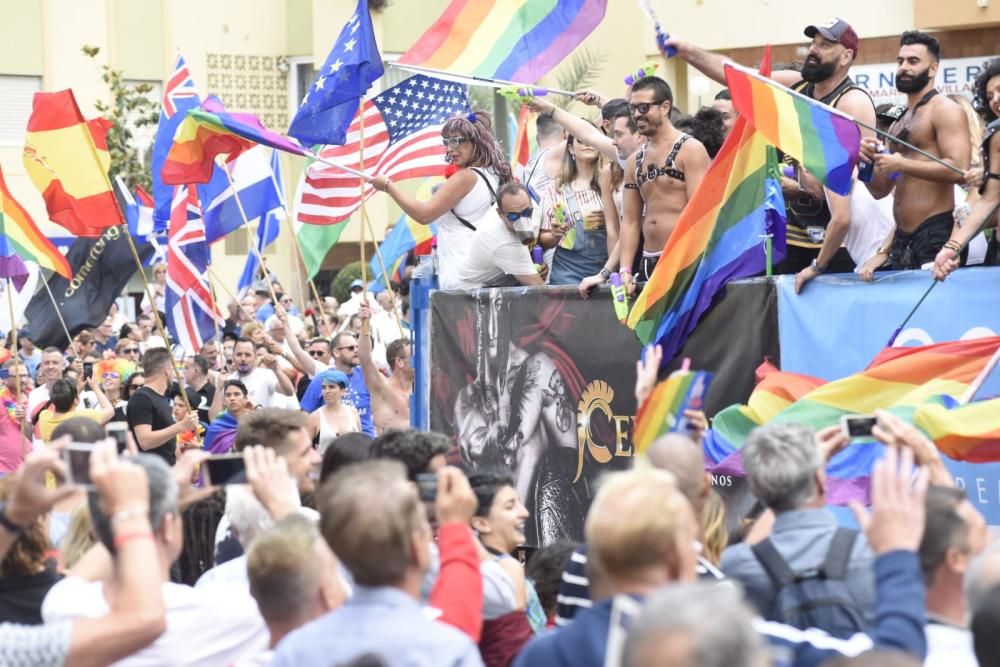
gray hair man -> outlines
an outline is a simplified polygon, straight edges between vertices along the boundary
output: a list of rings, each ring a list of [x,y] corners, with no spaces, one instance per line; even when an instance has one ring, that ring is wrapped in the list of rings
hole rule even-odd
[[[95,494],[91,493],[89,505],[94,531],[103,545],[113,553],[122,542],[131,539],[150,539],[149,534],[113,535],[112,526],[135,512],[147,512],[159,560],[149,564],[149,576],[161,578],[168,629],[155,642],[130,658],[116,664],[158,664],[191,665],[228,664],[245,657],[254,656],[267,647],[267,630],[249,595],[211,595],[206,591],[170,582],[170,568],[183,549],[183,533],[178,503],[179,489],[170,467],[160,457],[150,454],[140,454],[131,459],[145,470],[149,485],[149,506],[108,516]],[[118,591],[118,572],[108,572],[109,582],[89,581],[70,575],[51,588],[43,603],[42,614],[45,623],[69,619],[98,617],[106,613],[108,608],[105,586]]]
[[[724,550],[720,565],[726,576],[742,582],[748,599],[765,618],[795,625],[800,628],[817,627],[837,636],[846,637],[868,628],[874,617],[874,554],[863,534],[838,527],[836,517],[825,508],[827,484],[824,453],[812,429],[795,423],[771,423],[753,431],[742,451],[744,466],[752,493],[776,516],[771,535],[756,545],[738,544]],[[808,612],[809,618],[793,618],[786,607],[787,595],[804,596],[809,603],[825,598],[822,609]],[[809,587],[819,581],[820,591],[807,590],[800,583],[805,578],[810,579]]]

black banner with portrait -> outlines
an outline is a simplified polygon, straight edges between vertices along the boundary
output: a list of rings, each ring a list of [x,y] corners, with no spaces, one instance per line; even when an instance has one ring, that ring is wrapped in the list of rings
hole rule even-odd
[[[505,288],[457,292],[434,292],[431,298],[430,339],[430,429],[453,437],[455,458],[469,471],[502,469],[512,473],[519,494],[532,515],[525,531],[529,546],[544,545],[563,537],[582,540],[584,519],[600,473],[627,468],[632,462],[631,425],[636,408],[634,395],[635,365],[642,349],[634,334],[617,320],[608,289],[600,290],[585,300],[572,288],[545,289]],[[732,403],[745,401],[753,386],[753,371],[765,356],[778,363],[777,308],[772,285],[764,280],[733,283],[695,331],[677,360],[665,372],[689,356],[693,367],[717,373],[705,402],[709,415]]]

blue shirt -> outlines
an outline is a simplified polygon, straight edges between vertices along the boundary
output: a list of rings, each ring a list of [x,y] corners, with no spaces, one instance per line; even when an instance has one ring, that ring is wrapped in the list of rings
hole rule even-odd
[[[341,607],[298,629],[283,639],[276,647],[272,667],[325,667],[341,664],[368,653],[377,655],[392,667],[479,667],[483,664],[477,647],[470,638],[450,625],[428,619],[417,602],[399,589],[387,587],[372,588],[356,586],[353,597]]]
[[[273,303],[267,302],[259,306],[255,314],[255,319],[262,324],[267,320],[267,318],[275,313]]]
[[[351,383],[341,400],[343,404],[353,407],[359,412],[361,423],[362,432],[374,438],[376,434],[371,413],[371,396],[366,384],[362,369],[358,367],[346,375],[350,378]],[[311,380],[300,402],[300,406],[303,411],[310,413],[323,406],[321,373],[317,373]]]

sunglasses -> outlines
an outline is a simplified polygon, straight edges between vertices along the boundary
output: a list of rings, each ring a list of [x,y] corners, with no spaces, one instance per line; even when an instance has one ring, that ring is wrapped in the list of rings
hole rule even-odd
[[[308,352],[310,356],[315,357],[320,357],[326,355],[325,351],[321,350],[311,350]],[[342,348],[337,348],[340,349],[344,349]]]
[[[468,140],[464,137],[459,136],[457,137],[447,137],[442,139],[442,144],[446,147],[450,149],[456,149],[464,142]]]
[[[648,113],[652,107],[659,106],[663,104],[666,100],[660,100],[647,103],[632,104],[628,104],[627,108],[630,115],[635,115],[637,111],[640,115],[644,115]]]
[[[119,373],[115,372],[106,372],[102,374],[102,379],[119,379],[120,377]]]
[[[123,355],[124,354],[138,354],[139,350],[138,348],[126,348],[122,350]]]
[[[529,207],[519,212],[516,211],[504,213],[504,217],[511,222],[516,222],[522,218],[531,218],[533,214],[533,208]]]
[[[144,383],[137,383],[135,384],[131,384],[128,386],[131,391],[133,391],[144,386]]]
[[[336,348],[338,350],[348,350],[355,351],[359,349],[358,345],[356,344],[352,346],[344,346]]]

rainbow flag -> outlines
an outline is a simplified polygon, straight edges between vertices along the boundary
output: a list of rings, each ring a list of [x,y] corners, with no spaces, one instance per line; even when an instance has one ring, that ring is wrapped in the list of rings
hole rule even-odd
[[[958,406],[955,396],[961,396],[984,368],[1000,345],[1000,336],[911,348],[887,348],[863,372],[827,384],[817,379],[767,368],[746,406],[730,406],[717,414],[704,445],[706,459],[712,472],[743,475],[740,451],[749,433],[756,427],[769,422],[795,422],[817,429],[837,424],[843,415],[872,413],[877,409],[886,409],[922,428],[937,444],[940,450],[953,459],[979,462],[1000,460],[1000,398]],[[867,499],[868,479],[872,463],[880,456],[881,444],[869,441],[855,443],[834,457],[827,469],[830,482],[829,499],[834,505],[853,499]]]
[[[530,149],[529,130],[531,123],[532,115],[528,107],[522,105],[518,116],[514,140],[512,143],[512,152],[510,161],[517,174],[526,167],[530,160]]]
[[[657,438],[670,432],[684,432],[687,427],[687,421],[683,414],[686,409],[700,409],[702,397],[706,393],[713,374],[703,371],[677,370],[670,374],[667,379],[657,384],[650,396],[640,408],[635,419],[632,441],[637,455],[642,455]]]
[[[857,162],[860,143],[860,130],[849,117],[828,106],[778,84],[770,79],[731,63],[726,63],[725,71],[734,109],[781,151],[793,157],[831,190],[844,196],[851,192],[853,171]]]
[[[76,236],[98,237],[109,227],[125,223],[114,195],[108,175],[110,160],[105,137],[112,123],[102,118],[86,121],[82,115],[70,89],[51,93],[35,93],[23,151],[23,161],[29,176],[45,200],[50,219]]]
[[[429,253],[431,245],[437,234],[436,224],[424,225],[403,214],[397,221],[390,232],[379,247],[380,252],[391,280],[398,280],[397,274],[407,253],[416,248],[416,254],[420,255]],[[430,199],[434,187],[445,182],[444,177],[432,177],[424,180],[414,196],[419,201],[426,201]],[[382,271],[377,257],[373,257],[369,265],[373,281],[383,280]]]
[[[297,141],[266,128],[257,116],[247,113],[228,112],[219,98],[215,96],[208,96],[198,109],[188,112],[200,122],[221,130],[225,130],[259,144],[263,144],[282,151],[309,157],[312,153]]]
[[[2,171],[0,169],[0,217],[7,242],[22,260],[35,262],[41,267],[53,271],[69,280],[71,276],[71,269],[65,257],[38,228],[28,213],[11,194],[5,182]]]
[[[187,114],[178,127],[172,144],[164,162],[161,174],[163,183],[170,185],[177,185],[197,183],[208,183],[212,177],[216,155],[227,155],[229,160],[235,159],[240,153],[255,146],[256,142],[237,134],[222,121],[217,114],[192,108]]]
[[[677,354],[705,311],[710,307],[717,293],[731,280],[761,273],[765,268],[764,236],[772,235],[774,262],[780,262],[785,253],[785,211],[776,153],[763,135],[755,130],[741,116],[683,211],[652,275],[632,308],[627,323],[643,344],[655,343],[663,346],[663,359],[666,364]],[[769,52],[762,67],[770,68]]]
[[[444,12],[399,60],[399,64],[410,64],[471,75],[515,81],[521,83],[535,83],[569,55],[600,23],[607,9],[607,0],[453,0]]]

